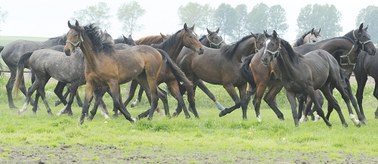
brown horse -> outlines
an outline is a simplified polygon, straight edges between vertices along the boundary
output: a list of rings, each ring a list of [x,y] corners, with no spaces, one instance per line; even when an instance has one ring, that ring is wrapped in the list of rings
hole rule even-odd
[[[84,55],[85,65],[85,75],[86,81],[84,102],[80,119],[81,125],[84,121],[85,115],[87,115],[89,106],[94,93],[97,99],[100,99],[108,88],[114,103],[114,105],[119,109],[126,119],[134,123],[135,121],[122,103],[120,93],[120,84],[136,79],[150,94],[151,102],[151,106],[149,114],[149,119],[152,119],[154,110],[157,106],[157,79],[163,62],[163,58],[159,51],[149,46],[134,46],[130,48],[121,50],[115,50],[113,46],[113,42],[105,41],[101,34],[100,30],[92,24],[83,27],[79,25],[78,21],[72,26],[68,20],[68,26],[70,29],[67,34],[67,42],[64,49],[67,55],[70,55],[73,50],[77,47],[80,47]]]
[[[169,35],[165,35],[161,33],[159,34],[161,35],[153,35],[147,36],[140,38],[137,40],[135,40],[135,43],[138,45],[148,45],[160,43],[167,39],[168,39]]]
[[[299,54],[304,54],[310,51],[318,49],[323,49],[333,55],[336,59],[340,59],[340,55],[345,55],[351,58],[355,57],[358,53],[361,48],[369,53],[375,52],[374,44],[373,46],[370,41],[370,37],[367,32],[366,28],[364,29],[362,23],[358,30],[353,30],[342,37],[331,38],[320,41],[313,44],[305,44],[298,47],[294,47],[295,51],[301,53]],[[265,102],[271,107],[276,114],[279,119],[283,119],[283,114],[279,110],[276,103],[275,98],[276,96],[283,87],[281,82],[275,76],[271,74],[272,71],[270,67],[265,67],[261,62],[262,53],[257,53],[252,59],[249,66],[252,72],[256,86],[256,91],[255,96],[253,102],[255,108],[256,116],[259,122],[261,121],[260,110],[261,99],[263,96],[267,87],[269,87],[268,91],[264,97]],[[352,101],[353,107],[355,108],[360,120],[364,120],[360,114],[357,106],[353,102],[355,101],[353,95],[351,97],[351,92],[347,92]],[[356,122],[355,117],[353,111],[349,110],[350,118]],[[349,82],[346,84],[350,86]]]
[[[202,80],[212,84],[222,85],[229,94],[235,103],[235,105],[229,108],[224,109],[224,107],[219,115],[223,116],[242,106],[243,114],[243,118],[247,119],[247,101],[246,90],[247,84],[241,75],[240,70],[242,59],[242,57],[255,53],[259,47],[260,42],[264,42],[265,38],[261,39],[260,35],[258,36],[252,34],[247,36],[246,36],[234,44],[221,47],[220,49],[216,49],[204,47],[204,53],[200,55],[188,49],[183,49],[177,59],[177,62],[181,69],[185,72],[189,79],[193,81],[195,85],[199,85],[199,80]],[[239,97],[235,89],[236,86],[239,91]],[[213,101],[218,104],[214,96]]]
[[[299,117],[297,111],[297,107],[296,98],[297,94],[309,95],[314,102],[318,114],[321,116],[329,128],[331,125],[321,109],[320,102],[315,97],[315,90],[320,89],[328,101],[328,103],[334,107],[338,113],[342,124],[346,127],[348,126],[342,114],[340,107],[331,92],[330,87],[331,84],[336,87],[341,94],[348,107],[351,108],[349,101],[349,98],[343,87],[344,83],[341,77],[341,70],[335,58],[331,54],[324,50],[320,49],[308,52],[304,55],[296,53],[287,41],[278,37],[276,31],[273,31],[273,35],[268,39],[261,58],[262,64],[271,68],[274,75],[283,82],[282,83],[286,90],[286,94],[291,106],[295,126],[298,126]]]
[[[203,35],[199,40],[204,46],[212,48],[216,48],[217,49],[224,45],[225,45],[225,43],[222,37],[218,34],[219,32],[219,28],[215,31],[211,31],[207,28],[208,35]]]
[[[171,35],[163,42],[159,44],[151,44],[155,48],[161,49],[168,53],[173,60],[176,59],[181,50],[184,46],[200,54],[203,52],[202,45],[198,40],[194,32],[194,26],[188,28],[185,22],[183,29],[179,30],[175,34]],[[193,89],[192,83],[188,80],[183,72],[179,69],[176,64],[168,65],[164,64],[158,78],[158,84],[165,82],[167,85],[169,90],[172,95],[178,102],[178,106],[176,109],[176,113],[180,113],[183,108],[185,113],[185,114],[188,119],[190,117],[189,113],[188,113],[181,94],[180,95],[179,85],[177,82],[177,78],[184,82],[184,86],[189,90]],[[125,106],[129,103],[134,95],[135,90],[135,86],[130,87],[129,97],[125,102]],[[199,117],[195,107],[194,100],[189,99],[190,106],[195,116],[195,117]],[[166,115],[169,115],[169,113],[166,108]],[[188,93],[193,94],[193,91],[189,91]],[[167,102],[167,100],[163,100],[163,102]],[[171,68],[169,67],[176,67],[178,68]],[[189,98],[194,96],[188,96]],[[163,96],[162,98],[167,98]]]

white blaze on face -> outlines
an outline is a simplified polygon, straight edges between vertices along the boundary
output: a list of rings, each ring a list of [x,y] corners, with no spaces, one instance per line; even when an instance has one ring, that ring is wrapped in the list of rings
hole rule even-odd
[[[265,43],[265,46],[263,54],[265,54],[267,50],[267,46],[270,42],[272,40],[268,39],[267,39]]]

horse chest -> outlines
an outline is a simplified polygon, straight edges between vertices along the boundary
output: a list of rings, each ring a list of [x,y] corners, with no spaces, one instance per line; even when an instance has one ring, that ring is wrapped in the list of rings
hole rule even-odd
[[[298,93],[299,91],[300,93],[304,91],[304,87],[302,82],[298,81],[290,80],[288,81],[284,81],[283,83],[285,87],[286,90]]]

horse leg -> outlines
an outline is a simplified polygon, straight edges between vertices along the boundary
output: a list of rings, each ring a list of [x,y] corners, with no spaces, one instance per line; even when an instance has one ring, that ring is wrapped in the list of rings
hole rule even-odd
[[[323,94],[326,98],[330,107],[335,109],[337,112],[341,121],[343,126],[346,127],[348,127],[348,124],[346,123],[343,115],[339,105],[337,102],[337,101],[332,94],[332,92],[330,88],[330,84],[326,84],[321,90]],[[322,120],[327,119],[328,122],[328,120],[326,117],[325,119],[323,113],[320,113],[318,112],[319,116],[323,118],[324,119]],[[315,97],[314,98],[314,104],[316,100],[317,101]],[[339,91],[341,92],[340,89]],[[338,87],[337,89],[339,89]],[[319,111],[321,110],[317,110]],[[319,105],[320,107],[320,104]]]
[[[212,100],[215,104],[219,110],[223,111],[225,108],[224,106],[217,101],[214,95],[206,86],[203,82],[202,80],[197,80],[196,83],[197,86]]]
[[[299,103],[298,110],[299,108],[298,112],[298,116],[299,122],[301,122],[305,121],[305,117],[307,121],[307,116],[304,115],[304,111],[306,99],[307,97],[305,95],[301,94],[299,95],[297,95],[298,103]]]
[[[138,84],[136,80],[132,80],[130,86],[128,96],[124,103],[124,106],[127,106],[128,104],[133,98],[135,94],[135,91]]]
[[[83,124],[84,123],[84,119],[87,114],[88,114],[88,110],[90,105],[90,101],[93,99],[94,87],[92,83],[87,81],[86,85],[85,86],[85,94],[84,101],[82,109],[82,112],[80,118],[80,124]]]
[[[350,79],[345,78],[345,81],[347,85],[347,96],[350,98],[348,98],[351,102],[353,106],[353,108],[354,108],[359,120],[360,121],[365,124],[367,123],[366,117],[365,117],[363,113],[360,112],[358,105],[354,96],[352,92],[351,86],[349,80]]]
[[[239,91],[239,93],[241,101],[242,112],[243,118],[247,119],[247,108],[249,101],[249,95],[247,95],[247,83],[238,87]]]
[[[176,80],[171,81],[167,82],[167,86],[169,87],[169,90],[171,94],[177,101],[177,106],[176,111],[173,115],[173,116],[177,116],[177,113],[180,113],[183,108],[184,112],[186,118],[190,118],[190,115],[187,109],[184,101],[179,89],[179,86]]]
[[[11,69],[11,67],[9,67],[10,71],[10,78],[9,78],[7,83],[6,86],[8,100],[8,104],[10,109],[14,109],[17,108],[14,104],[13,99],[12,90],[14,86],[16,75],[16,71],[15,69]]]
[[[61,110],[68,114],[68,116],[72,116],[73,114],[72,109],[72,105],[74,98],[77,93],[77,90],[81,82],[79,81],[75,81],[70,84],[69,89],[70,93],[68,101],[64,108]]]
[[[378,99],[378,85],[377,80],[375,80],[375,84],[374,93],[375,98]],[[378,107],[375,112],[375,118],[378,119]]]
[[[37,89],[40,95],[47,110],[47,112],[50,116],[52,115],[51,108],[50,108],[48,103],[46,99],[45,92],[45,88],[46,82],[49,80],[42,80],[41,79],[42,83],[40,83]]]
[[[255,96],[253,100],[253,103],[255,111],[256,117],[258,122],[262,122],[262,120],[260,114],[260,110],[261,100],[265,92],[266,86],[266,84],[264,83],[257,83],[260,85],[257,85]]]
[[[68,94],[69,94],[69,90],[68,89],[64,96],[63,93],[62,95],[65,85],[66,87],[66,84],[62,82],[59,81],[56,86],[54,90],[55,95],[56,94],[59,99],[59,100],[55,102],[55,106],[60,105],[58,104],[63,103],[65,106],[67,103],[66,99]]]
[[[20,114],[21,114],[25,112],[26,111],[29,104],[31,100],[31,97],[34,92],[37,88],[39,84],[38,85],[39,81],[40,80],[37,80],[33,82],[31,87],[29,88],[27,93],[26,96],[26,101],[23,106],[24,107],[17,112]]]
[[[278,93],[282,90],[283,86],[282,84],[275,84],[270,87],[267,93],[264,97],[264,101],[269,105],[274,112],[278,118],[280,120],[284,120],[284,116],[283,114],[278,108],[276,101],[276,97]]]
[[[119,109],[126,119],[132,123],[135,122],[135,119],[132,118],[130,114],[127,110],[125,106],[123,106],[121,99],[120,92],[120,88],[117,80],[113,80],[109,82],[108,81],[109,90],[111,94],[111,96],[113,100],[115,107]]]
[[[106,93],[106,89],[100,88],[102,89],[98,88],[95,91],[95,102],[93,107],[91,111],[90,110],[90,115],[88,117],[89,120],[93,120],[93,119],[96,114],[97,110],[99,106],[99,105],[104,104],[103,100],[102,99],[105,93]]]
[[[164,109],[165,111],[165,115],[170,118],[171,116],[169,112],[169,107],[167,95],[168,93],[159,87],[158,88],[158,95],[159,99],[163,102]],[[156,108],[157,113],[158,112],[160,111],[159,108]]]
[[[241,101],[235,90],[234,86],[231,84],[227,84],[229,85],[223,85],[223,86],[231,97],[235,103],[235,105],[229,108],[226,108],[219,113],[219,117],[222,117],[229,113],[233,112],[233,111],[241,106]],[[247,119],[246,116],[243,116],[244,121],[245,120]]]
[[[141,87],[139,87],[138,95],[136,100],[132,103],[131,102],[131,107],[133,107],[137,106],[138,103],[141,102],[142,97],[144,92],[144,89]]]
[[[363,94],[366,83],[368,78],[366,74],[361,75],[357,73],[357,75],[355,72],[355,76],[357,83],[357,90],[356,95],[357,103],[358,103],[361,114],[364,115],[364,112],[362,104],[363,100]]]
[[[297,106],[296,97],[295,93],[294,93],[287,91],[286,94],[288,100],[290,104],[292,110],[292,114],[295,126],[297,127],[299,126],[298,121],[299,123],[298,117],[297,108],[296,110]]]

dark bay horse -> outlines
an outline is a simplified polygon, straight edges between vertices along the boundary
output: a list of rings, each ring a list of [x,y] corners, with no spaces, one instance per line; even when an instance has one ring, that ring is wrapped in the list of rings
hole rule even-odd
[[[301,54],[304,54],[310,51],[318,49],[322,49],[328,52],[334,56],[338,62],[341,56],[347,56],[351,59],[357,55],[361,49],[365,51],[370,53],[375,52],[374,46],[370,41],[370,36],[367,32],[367,28],[363,28],[362,23],[359,28],[360,29],[352,30],[342,37],[338,37],[327,39],[311,44],[305,44],[298,47],[294,47],[295,51]],[[267,103],[273,110],[276,114],[278,118],[283,119],[283,114],[279,110],[276,103],[275,98],[276,96],[283,87],[281,82],[275,76],[271,74],[271,68],[264,66],[261,62],[262,53],[257,53],[251,60],[250,65],[249,65],[253,75],[256,87],[256,91],[255,96],[253,102],[255,109],[257,119],[261,122],[260,109],[261,99],[263,96],[267,87],[269,87],[269,89],[265,95],[264,99]],[[353,106],[356,110],[356,112],[360,121],[364,120],[359,111],[356,103],[353,96],[350,91],[348,94],[351,99]],[[351,109],[349,112],[351,120],[355,120],[355,117]],[[350,86],[350,85],[347,80],[347,85]]]
[[[176,60],[181,69],[185,72],[189,79],[190,79],[204,91],[206,90],[209,91],[202,82],[201,86],[198,82],[202,80],[209,83],[223,86],[231,97],[235,103],[235,105],[229,108],[225,108],[216,101],[215,97],[211,98],[222,111],[219,115],[223,116],[242,106],[243,119],[247,118],[246,112],[247,106],[247,101],[246,90],[247,84],[241,75],[240,68],[242,62],[242,58],[252,53],[255,53],[259,47],[260,43],[265,41],[265,37],[257,36],[252,34],[242,38],[237,42],[231,45],[223,46],[219,49],[216,49],[204,47],[204,53],[200,55],[190,50],[184,48]],[[239,91],[239,96],[234,88],[237,87]],[[202,87],[205,87],[205,90]]]
[[[217,49],[224,45],[225,45],[225,43],[222,37],[218,34],[219,32],[219,27],[216,31],[212,31],[207,28],[208,35],[203,35],[199,40],[204,46],[212,48],[216,48]]]
[[[189,28],[185,22],[183,29],[178,31],[174,34],[169,36],[166,40],[159,44],[152,44],[151,46],[155,48],[161,49],[168,53],[172,61],[176,59],[181,50],[184,46],[190,49],[195,52],[202,54],[203,49],[202,48],[202,44],[198,41],[197,37],[194,32],[194,26]],[[192,83],[187,79],[185,75],[176,64],[168,65],[164,64],[158,78],[158,84],[165,82],[167,85],[169,90],[172,95],[178,102],[178,106],[175,113],[180,113],[183,108],[187,118],[191,117],[190,116],[186,109],[182,96],[180,92],[179,87],[178,80],[184,82],[184,86],[189,90],[193,89]],[[199,117],[195,107],[194,100],[190,99],[188,101],[193,112],[196,117]],[[125,105],[127,105],[131,100],[134,94],[135,86],[133,86],[130,90],[128,99],[126,100]],[[189,91],[188,94],[193,94],[193,91]],[[163,102],[167,102],[167,100],[163,100]],[[170,115],[169,114],[166,110],[166,114]],[[171,67],[178,67],[176,68],[169,68]],[[188,96],[188,97],[194,97],[192,96]]]
[[[299,38],[296,41],[293,46],[294,47],[296,47],[306,43],[314,43],[318,41],[320,36],[321,28],[317,31],[313,28],[312,29],[305,33]]]
[[[341,94],[348,107],[351,108],[348,96],[343,87],[346,85],[341,77],[341,70],[335,58],[331,54],[326,51],[321,49],[308,52],[304,56],[295,52],[288,42],[283,39],[278,37],[276,31],[273,31],[273,35],[267,40],[261,60],[264,66],[271,67],[276,77],[281,80],[282,83],[286,90],[286,94],[291,106],[295,126],[298,126],[299,116],[298,117],[296,97],[299,94],[308,95],[314,101],[316,110],[320,117],[325,121],[326,125],[330,127],[331,125],[321,109],[320,102],[315,97],[315,90],[320,89],[332,107],[335,108],[339,115],[341,121],[344,126],[347,127],[345,120],[339,105],[333,96],[330,89],[331,84],[336,87]]]
[[[364,115],[364,112],[362,104],[363,100],[363,94],[364,90],[368,77],[369,76],[370,76],[375,80],[375,84],[373,94],[376,99],[378,99],[378,48],[374,56],[370,55],[369,55],[365,52],[361,52],[358,56],[357,62],[353,71],[358,85],[357,87],[356,96],[359,107],[362,115]],[[378,107],[375,112],[375,118],[378,119]]]
[[[149,115],[149,119],[152,119],[153,113],[157,106],[157,80],[162,64],[164,61],[161,53],[157,50],[149,46],[138,45],[127,49],[119,50],[115,50],[113,46],[113,42],[104,41],[99,29],[92,24],[85,26],[80,26],[77,20],[73,26],[68,20],[68,26],[70,29],[67,34],[67,42],[65,46],[65,51],[68,56],[75,48],[80,47],[84,55],[85,65],[85,77],[86,81],[85,90],[85,97],[80,120],[81,125],[84,121],[85,115],[87,115],[90,102],[95,94],[97,100],[102,97],[108,88],[114,104],[121,112],[128,121],[135,122],[135,121],[122,103],[120,93],[120,87],[119,85],[130,81],[136,79],[144,88],[150,94],[151,104]]]
[[[10,77],[7,83],[6,87],[7,91],[8,101],[9,108],[16,108],[13,101],[12,90],[14,86],[15,77],[16,77],[17,64],[21,56],[22,55],[28,52],[31,52],[38,49],[46,48],[51,47],[57,45],[64,45],[66,41],[66,36],[64,35],[62,36],[54,37],[49,39],[46,41],[42,42],[23,40],[18,40],[10,43],[6,45],[5,46],[2,52],[2,56],[3,60],[8,67],[10,71]],[[26,90],[23,78],[22,80],[20,89],[25,96],[26,94]]]

